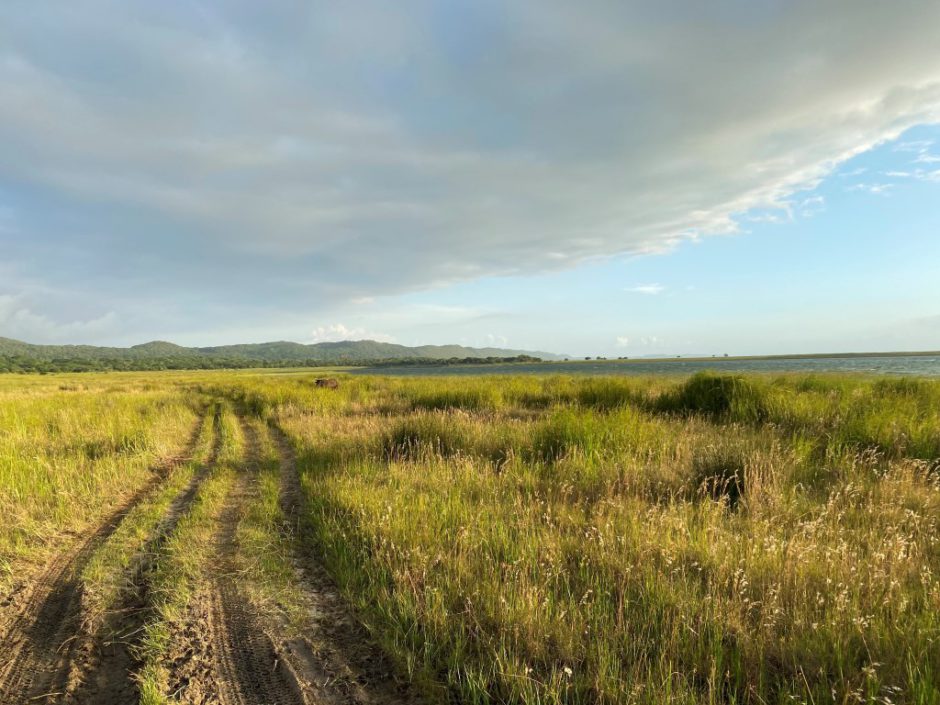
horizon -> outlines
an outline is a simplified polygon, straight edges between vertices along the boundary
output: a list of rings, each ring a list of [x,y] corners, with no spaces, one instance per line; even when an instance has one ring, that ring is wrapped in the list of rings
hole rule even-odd
[[[940,354],[940,349],[872,350],[846,350],[779,352],[752,354],[702,352],[694,353],[648,353],[631,356],[623,355],[612,356],[598,355],[576,355],[555,350],[537,350],[525,348],[507,348],[503,346],[470,346],[453,343],[418,344],[403,346],[410,348],[437,347],[461,347],[478,350],[491,349],[499,349],[517,353],[532,354],[550,354],[563,360],[544,360],[548,362],[568,361],[573,362],[592,360],[606,360],[611,361],[631,359],[636,360],[667,359],[697,359],[724,358],[735,359],[751,357],[772,357],[865,356],[902,356],[907,355],[916,356]],[[0,339],[33,346],[49,345],[59,347],[112,347],[118,349],[131,349],[156,344],[167,344],[186,349],[202,350],[242,346],[258,346],[284,344],[307,346],[352,344],[361,343],[375,343],[386,344],[386,342],[367,338],[359,339],[348,339],[307,343],[283,339],[277,340],[247,341],[206,345],[181,345],[169,340],[155,339],[123,346],[101,346],[79,343],[59,343],[45,344],[8,338],[0,335]],[[403,345],[398,343],[387,343],[394,345]]]
[[[931,30],[940,24],[940,6],[923,0],[900,11],[871,1],[761,5],[735,0],[714,7],[544,3],[415,5],[406,13],[375,2],[327,8],[96,1],[67,6],[10,5],[0,9],[0,78],[6,91],[0,114],[0,336],[35,344],[129,347],[145,339],[201,348],[282,341],[306,344],[349,340],[538,351],[578,357],[721,356],[912,352],[940,350],[940,48]]]

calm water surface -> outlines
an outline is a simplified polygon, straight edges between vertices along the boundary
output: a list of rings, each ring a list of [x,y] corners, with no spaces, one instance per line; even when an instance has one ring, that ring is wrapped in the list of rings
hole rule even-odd
[[[721,372],[758,372],[851,373],[940,377],[940,356],[892,356],[888,357],[867,357],[745,360],[725,360],[721,358],[706,360],[669,360],[597,361],[440,366],[412,367],[362,368],[351,371],[355,374],[378,374],[396,376],[467,376],[493,374],[541,374],[610,375],[686,375],[706,370]]]

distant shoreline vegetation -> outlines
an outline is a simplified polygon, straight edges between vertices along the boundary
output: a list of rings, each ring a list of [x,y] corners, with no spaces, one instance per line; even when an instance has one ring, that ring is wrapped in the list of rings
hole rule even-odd
[[[493,366],[507,364],[543,365],[547,372],[559,365],[662,365],[667,368],[672,363],[705,362],[723,363],[782,360],[812,360],[913,357],[940,357],[940,351],[860,352],[757,355],[749,356],[701,355],[630,358],[611,358],[599,357],[577,358],[548,353],[490,348],[471,348],[455,345],[410,347],[373,341],[347,341],[310,344],[279,342],[196,348],[188,348],[160,341],[124,348],[71,345],[35,345],[0,337],[0,373],[35,373],[133,371],[346,367],[373,369]]]
[[[545,362],[540,358],[524,355],[510,357],[460,358],[437,359],[413,358],[351,361],[347,359],[327,360],[316,359],[275,361],[250,359],[210,358],[191,358],[179,357],[136,359],[97,359],[81,358],[45,360],[21,356],[0,356],[0,373],[40,374],[121,371],[169,371],[231,369],[248,369],[348,367],[382,368],[411,366],[426,367],[436,367],[460,365],[486,365],[520,363],[538,363]]]
[[[561,357],[548,353],[496,348],[474,348],[457,345],[426,345],[413,347],[367,340],[304,344],[285,341],[209,347],[184,347],[160,340],[127,348],[78,345],[36,345],[0,337],[0,372],[44,373],[63,372],[189,370],[355,366],[487,364],[519,362],[538,362]]]

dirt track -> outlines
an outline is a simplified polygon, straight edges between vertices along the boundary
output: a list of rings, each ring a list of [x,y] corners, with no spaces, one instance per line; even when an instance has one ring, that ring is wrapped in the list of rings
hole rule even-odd
[[[153,560],[167,539],[172,535],[179,520],[186,512],[194,500],[200,487],[217,461],[221,440],[218,430],[219,417],[215,417],[214,440],[209,458],[197,470],[188,484],[173,500],[137,564],[132,570],[130,587],[123,602],[108,618],[101,637],[86,640],[77,657],[73,661],[67,689],[68,701],[81,705],[121,705],[138,702],[139,694],[134,675],[140,665],[133,649],[142,635],[149,612],[149,575],[153,568]]]
[[[3,660],[0,664],[0,701],[6,705],[29,703],[62,702],[68,697],[70,675],[78,647],[84,640],[81,609],[82,588],[79,576],[94,553],[114,532],[128,513],[163,482],[170,471],[192,453],[199,433],[198,427],[189,442],[183,457],[175,459],[154,470],[153,478],[93,531],[80,539],[76,547],[58,556],[22,593],[19,600],[14,600],[15,614],[2,631]]]
[[[217,556],[210,589],[209,620],[220,701],[225,705],[302,705],[304,701],[298,685],[287,668],[279,659],[273,644],[263,631],[238,585],[236,531],[239,518],[247,496],[256,466],[258,440],[253,428],[242,422],[249,457],[241,468],[222,515],[217,540]]]
[[[316,558],[311,548],[296,536],[294,541],[296,569],[304,587],[304,598],[313,617],[313,630],[300,638],[280,643],[280,650],[292,668],[312,703],[391,705],[422,702],[409,686],[396,680],[392,666],[339,594],[333,582]],[[293,450],[286,436],[278,428],[271,428],[272,434],[282,456],[281,479],[281,508],[287,522],[285,531],[297,533],[302,530],[303,495]]]
[[[254,488],[260,440],[255,429],[241,418],[246,450],[219,521],[213,558],[207,570],[207,579],[191,603],[189,622],[174,638],[177,645],[168,665],[175,699],[191,705],[276,705],[349,704],[396,705],[419,702],[408,687],[396,681],[388,661],[367,635],[297,532],[304,500],[292,449],[280,430],[270,429],[281,457],[281,507],[286,519],[283,529],[296,548],[296,575],[302,599],[313,619],[309,633],[287,640],[276,617],[261,615],[252,607],[239,583],[236,529]],[[13,601],[14,617],[0,627],[4,648],[0,668],[0,704],[9,705],[32,703],[66,703],[70,705],[127,705],[138,702],[136,646],[149,616],[149,577],[156,556],[198,494],[201,485],[214,466],[221,447],[217,417],[211,456],[174,500],[136,563],[128,569],[126,598],[92,634],[83,623],[80,574],[98,548],[106,542],[133,507],[156,491],[178,459],[154,473],[154,478],[73,549],[61,555]],[[186,458],[194,451],[199,434],[198,428],[187,446]]]

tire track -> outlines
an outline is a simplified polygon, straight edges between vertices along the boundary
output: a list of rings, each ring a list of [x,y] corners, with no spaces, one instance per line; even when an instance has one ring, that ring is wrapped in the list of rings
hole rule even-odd
[[[80,574],[97,549],[112,535],[126,515],[165,480],[168,474],[194,452],[201,428],[201,422],[196,427],[181,456],[169,460],[154,469],[154,476],[128,500],[119,507],[94,531],[82,539],[77,547],[56,557],[28,591],[24,604],[3,635],[3,662],[0,666],[0,701],[5,705],[50,702],[62,699],[66,692],[71,663],[82,634],[81,615],[82,588]]]
[[[149,541],[130,577],[131,584],[122,603],[114,610],[105,624],[102,636],[88,640],[79,663],[73,665],[69,686],[69,702],[79,705],[123,705],[137,702],[140,695],[134,676],[141,664],[135,650],[150,615],[150,579],[156,557],[168,539],[173,535],[180,520],[187,512],[195,499],[201,486],[216,464],[221,448],[220,417],[217,409],[213,422],[213,440],[209,456],[194,474],[187,486],[174,498]]]
[[[426,702],[411,686],[396,679],[395,671],[386,654],[371,639],[368,633],[339,592],[329,575],[303,540],[302,513],[305,503],[294,451],[285,433],[277,426],[271,425],[269,429],[281,457],[281,477],[280,504],[285,523],[284,530],[291,536],[295,565],[303,591],[303,597],[313,617],[312,633],[279,644],[279,650],[297,677],[307,702],[323,705],[414,705]]]
[[[280,658],[272,642],[259,626],[256,616],[238,586],[236,531],[242,509],[249,500],[251,474],[257,462],[259,441],[256,431],[240,417],[240,421],[246,443],[246,458],[227,500],[217,538],[217,560],[210,587],[209,620],[219,700],[224,705],[306,705],[296,679]]]

